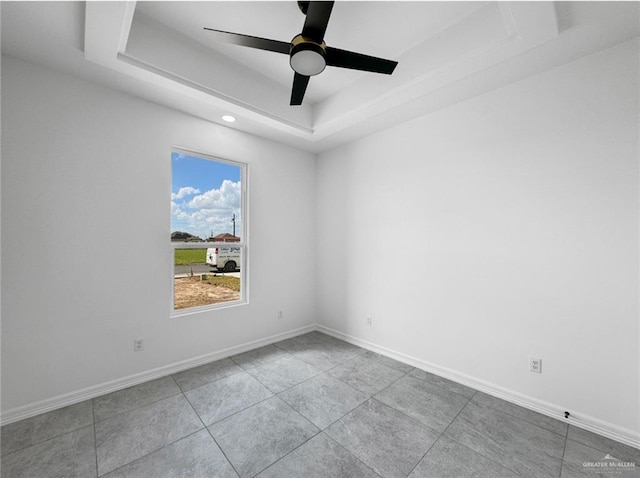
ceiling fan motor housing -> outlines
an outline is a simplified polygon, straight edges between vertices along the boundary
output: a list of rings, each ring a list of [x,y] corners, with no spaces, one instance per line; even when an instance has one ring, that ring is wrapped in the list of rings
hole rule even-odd
[[[306,38],[301,35],[298,35],[291,40],[290,57],[290,65],[293,70],[298,73],[305,76],[314,76],[322,72],[326,66],[326,44],[323,42],[319,44],[308,38]]]
[[[309,1],[298,1],[298,6],[301,12],[305,15],[306,15],[309,7]]]

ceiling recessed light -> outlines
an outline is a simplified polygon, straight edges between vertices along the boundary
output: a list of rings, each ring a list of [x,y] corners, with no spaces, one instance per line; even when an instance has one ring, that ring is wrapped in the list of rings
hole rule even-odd
[[[222,118],[225,122],[227,122],[231,123],[236,121],[236,119],[234,116],[228,115],[223,115]]]

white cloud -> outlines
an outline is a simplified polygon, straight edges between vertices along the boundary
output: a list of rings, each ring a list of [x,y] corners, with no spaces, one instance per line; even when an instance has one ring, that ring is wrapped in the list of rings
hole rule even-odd
[[[228,180],[224,180],[219,189],[212,189],[200,195],[194,196],[188,204],[188,207],[196,209],[206,209],[211,210],[220,209],[239,208],[241,191],[240,188],[240,182],[235,182]]]
[[[198,191],[190,200],[184,198],[189,195],[186,190],[182,197],[178,197],[181,191],[194,188],[181,188],[176,195],[172,195],[172,204],[173,230],[181,230],[205,238],[211,234],[215,235],[226,232],[233,232],[232,216],[236,214],[236,234],[240,236],[242,228],[240,213],[241,193],[240,182],[235,182],[225,179],[219,188],[206,191],[202,194]]]
[[[190,186],[185,186],[187,187],[181,187],[178,191],[177,193],[173,193],[171,194],[171,198],[172,200],[185,198],[187,196],[191,196],[195,194],[199,194],[200,190],[196,188],[194,188]]]

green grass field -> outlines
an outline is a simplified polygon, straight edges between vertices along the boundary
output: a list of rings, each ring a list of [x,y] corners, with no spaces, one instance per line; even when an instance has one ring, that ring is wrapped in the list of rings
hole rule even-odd
[[[206,260],[206,249],[175,249],[174,261],[174,265],[183,265],[200,264],[204,264]]]

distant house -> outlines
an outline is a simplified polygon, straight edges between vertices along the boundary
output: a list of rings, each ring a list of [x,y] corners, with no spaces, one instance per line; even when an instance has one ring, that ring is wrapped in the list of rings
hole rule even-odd
[[[180,231],[176,231],[171,233],[171,241],[176,242],[205,242],[201,238],[193,235],[189,233]]]
[[[223,233],[212,237],[207,238],[207,242],[240,242],[241,238],[233,235],[234,234],[227,233]]]

